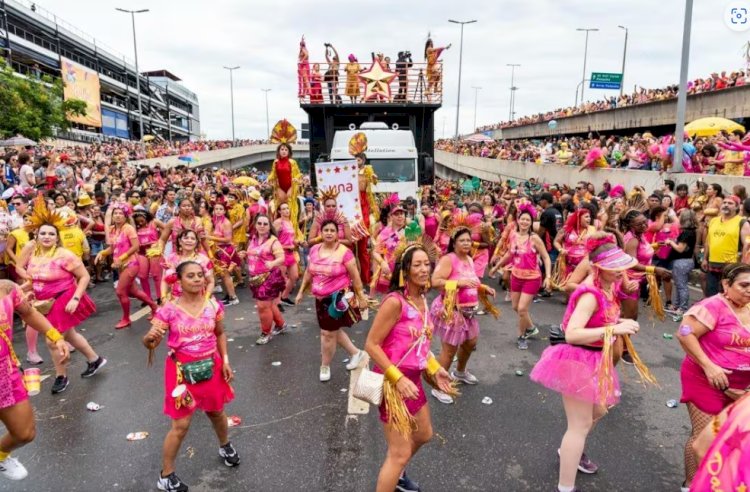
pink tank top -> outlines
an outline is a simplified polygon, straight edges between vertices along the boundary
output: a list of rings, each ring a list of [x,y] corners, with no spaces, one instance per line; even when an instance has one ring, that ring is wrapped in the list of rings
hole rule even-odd
[[[583,238],[585,234],[580,234],[575,231],[573,231],[564,235],[564,246],[567,251],[567,255],[569,262],[572,260],[572,264],[577,264],[582,260],[586,253],[585,242]]]
[[[125,224],[118,234],[114,241],[112,248],[113,248],[113,254],[114,258],[118,258],[129,250],[132,245],[131,241],[126,232],[133,228],[129,224]],[[125,266],[137,265],[138,261],[135,254],[130,256],[130,258]]]
[[[214,227],[213,235],[223,239],[227,238],[232,239],[231,231],[229,236],[225,236],[224,224],[230,221],[224,216],[219,217],[213,217],[213,229]],[[231,223],[230,225],[230,232],[231,230]],[[225,242],[221,244],[226,244]]]
[[[620,315],[620,304],[616,297],[614,300],[609,300],[604,292],[600,289],[594,286],[585,283],[579,285],[571,295],[566,310],[561,327],[565,331],[576,306],[578,299],[584,294],[589,293],[595,296],[598,307],[587,323],[585,328],[599,328],[618,323]],[[591,343],[590,346],[602,346],[604,341],[598,341],[595,343]]]
[[[539,267],[539,262],[538,253],[534,247],[530,236],[525,240],[521,240],[519,236],[513,236],[511,252],[513,262],[512,267],[512,274],[519,279],[533,279],[541,277],[541,271]]]
[[[391,292],[385,297],[383,302],[392,297],[397,299],[401,305],[401,313],[399,319],[382,342],[381,348],[392,363],[397,364],[415,342],[419,339],[423,332],[424,320],[423,316],[427,316],[427,326],[431,333],[433,324],[429,312],[429,307],[423,315],[413,306],[407,302],[401,293]],[[426,366],[426,362],[430,347],[430,340],[426,337],[412,349],[399,366],[400,369],[415,370],[423,370]]]
[[[476,275],[473,264],[473,260],[469,257],[466,262],[460,260],[455,253],[450,253],[452,269],[448,279],[452,280],[473,279],[480,280]],[[461,306],[474,306],[478,304],[478,288],[460,287],[457,294],[457,303]]]
[[[157,242],[159,238],[159,234],[155,227],[152,223],[142,228],[137,230],[137,234],[141,248],[148,247]]]
[[[308,268],[312,277],[312,292],[315,297],[320,298],[328,296],[335,292],[347,287],[352,283],[345,265],[354,258],[353,254],[350,249],[340,244],[337,250],[330,256],[323,259],[320,255],[320,251],[323,245],[319,244],[312,247],[309,254]]]
[[[425,228],[424,234],[432,239],[436,239],[439,224],[436,216],[434,215],[427,217],[426,215],[424,218],[424,230]]]
[[[281,220],[281,226],[278,231],[278,239],[283,247],[290,247],[294,245],[294,237],[295,235],[294,230],[290,222],[285,220]],[[285,248],[285,254],[288,252]],[[293,253],[290,250],[289,253]]]
[[[259,275],[271,271],[265,264],[266,261],[273,261],[275,257],[272,250],[273,245],[278,239],[272,236],[264,241],[263,244],[259,243],[258,236],[253,236],[248,244],[247,255],[248,273],[252,276]]]

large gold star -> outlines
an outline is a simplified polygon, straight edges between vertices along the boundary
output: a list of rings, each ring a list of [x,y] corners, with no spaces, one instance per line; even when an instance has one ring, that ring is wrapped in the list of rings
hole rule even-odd
[[[391,93],[390,83],[398,76],[395,72],[386,71],[380,61],[376,59],[368,70],[361,72],[358,76],[361,81],[365,84],[364,99],[366,101],[374,99],[379,100],[390,101],[392,96]]]

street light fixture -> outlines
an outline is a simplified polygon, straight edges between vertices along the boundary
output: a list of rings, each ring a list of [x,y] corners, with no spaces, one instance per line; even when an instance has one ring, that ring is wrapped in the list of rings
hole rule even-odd
[[[514,85],[514,72],[516,67],[520,67],[520,64],[507,64],[505,65],[511,67],[512,71],[511,78],[510,97],[509,110],[509,122],[513,121],[515,112],[514,110],[515,98],[514,94],[516,89],[517,89]]]
[[[679,90],[678,94],[675,139],[673,158],[673,165],[670,172],[685,172],[683,164],[683,155],[684,131],[686,115],[687,85],[689,59],[691,35],[693,0],[685,0],[685,11],[683,31]]]
[[[129,10],[128,9],[116,8],[116,10],[131,15],[135,61],[136,78],[137,100],[139,116],[140,140],[142,140],[144,136],[142,106],[140,84],[140,74],[139,69],[136,37],[135,14],[137,14],[149,12],[149,9]]]
[[[461,85],[462,63],[463,37],[464,25],[469,24],[476,23],[477,20],[464,21],[460,21],[449,19],[448,22],[461,25],[460,41],[459,64],[458,86],[457,101],[456,118],[456,122],[455,139],[458,140],[459,136],[459,119],[460,103]]]
[[[232,144],[234,147],[235,141],[235,126],[234,111],[233,88],[233,71],[240,68],[240,66],[229,67],[225,66],[222,68],[229,70],[230,78],[230,95],[231,113],[232,135]]]
[[[267,129],[267,133],[266,133],[269,137],[267,138],[270,138],[270,127],[269,112],[268,97],[268,93],[273,89],[268,88],[270,89],[261,89],[265,94],[266,117]]]
[[[627,27],[618,24],[618,28],[625,30],[625,35],[623,55],[622,63],[621,76],[621,82],[620,95],[622,98],[624,89],[624,78],[626,59],[628,39],[628,34],[629,32]]]
[[[581,104],[583,104],[584,98],[585,84],[584,84],[586,73],[587,55],[588,41],[590,32],[595,32],[600,30],[597,28],[577,28],[576,31],[581,31],[586,33],[585,42],[585,47],[583,68],[581,94]]]
[[[475,90],[475,94],[474,115],[474,128],[476,131],[477,125],[477,109],[478,91],[482,89],[482,87],[476,86],[471,86],[473,87],[471,88]]]

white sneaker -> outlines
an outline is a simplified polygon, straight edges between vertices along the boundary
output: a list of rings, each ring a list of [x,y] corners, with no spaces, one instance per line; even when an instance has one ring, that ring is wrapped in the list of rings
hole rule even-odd
[[[346,369],[350,371],[356,369],[364,357],[366,353],[364,350],[359,350],[355,355],[351,357],[349,362],[346,365]]]
[[[9,456],[4,460],[0,462],[0,474],[11,480],[22,480],[28,476],[28,472],[24,466],[16,459],[10,456]]]
[[[223,291],[221,285],[215,285],[214,290],[213,288],[213,293],[222,293]]]
[[[460,372],[454,369],[451,373],[451,377],[462,382],[466,384],[473,385],[478,384],[478,379],[472,374],[467,370],[463,372]]]
[[[330,380],[331,378],[331,374],[330,367],[328,366],[322,366],[320,367],[319,380],[322,382],[326,382]]]
[[[442,391],[436,389],[432,389],[431,392],[432,396],[442,403],[446,404],[450,404],[454,403],[454,401],[453,397]]]

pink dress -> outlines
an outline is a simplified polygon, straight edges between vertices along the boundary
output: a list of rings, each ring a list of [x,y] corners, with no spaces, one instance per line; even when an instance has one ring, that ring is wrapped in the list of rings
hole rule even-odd
[[[257,235],[253,235],[248,244],[247,255],[248,275],[250,278],[250,288],[255,299],[262,301],[276,299],[283,291],[286,285],[286,282],[283,275],[278,267],[269,269],[264,262],[276,260],[273,251],[273,244],[279,240],[272,236],[261,243]],[[267,276],[259,285],[253,285],[252,277]]]
[[[294,250],[285,249],[288,247],[293,247],[294,245],[295,232],[291,222],[281,219],[281,226],[277,232],[278,234],[278,239],[284,249],[284,266],[288,268],[296,264],[297,261]]]
[[[210,259],[205,255],[201,253],[197,253],[189,257],[183,256],[176,253],[169,253],[164,259],[162,266],[164,273],[164,277],[166,282],[171,284],[171,291],[174,298],[179,297],[182,293],[179,281],[177,281],[176,270],[180,263],[187,261],[193,261],[199,264],[203,269],[206,277],[213,276],[213,265]]]
[[[574,398],[597,404],[600,400],[597,372],[602,356],[601,347],[604,342],[598,342],[590,346],[574,345],[563,343],[551,346],[545,349],[530,375],[532,380],[552,390]],[[566,330],[579,298],[586,293],[592,294],[596,300],[598,308],[587,322],[585,328],[598,328],[619,323],[620,305],[617,298],[610,300],[602,290],[590,284],[581,284],[570,297],[562,324],[562,329]],[[613,370],[614,391],[606,396],[606,406],[612,406],[618,403],[621,395],[619,380],[616,370]]]
[[[204,308],[196,318],[172,301],[159,308],[151,324],[168,329],[167,342],[169,352],[165,364],[165,378],[164,413],[175,420],[189,416],[198,410],[209,412],[218,412],[223,410],[225,404],[234,399],[234,393],[231,387],[225,380],[222,373],[223,362],[217,349],[217,339],[215,333],[216,323],[224,318],[224,307],[213,299],[206,302]],[[195,408],[177,407],[172,393],[177,384],[177,369],[175,360],[184,363],[207,359],[212,357],[214,361],[213,375],[210,379],[194,384],[183,381],[196,403]]]
[[[475,272],[478,278],[481,279],[485,276],[486,270],[489,263],[490,251],[488,247],[483,249],[478,249],[476,253],[473,257],[474,266]],[[477,242],[483,242],[482,233],[477,232],[471,234],[472,241]],[[483,220],[481,214],[472,214],[475,215],[479,215],[479,221]]]
[[[26,270],[32,280],[32,286],[36,299],[40,301],[56,299],[46,316],[50,323],[62,333],[77,326],[96,312],[96,306],[86,292],[82,294],[77,309],[72,313],[65,312],[65,307],[74,295],[77,288],[75,276],[71,272],[83,265],[81,259],[70,251],[57,247],[52,257],[31,255]]]
[[[686,317],[690,315],[710,330],[698,339],[700,346],[711,361],[721,367],[733,371],[727,375],[730,389],[744,389],[750,386],[750,326],[744,327],[721,293],[698,302],[685,313]],[[715,416],[733,401],[722,392],[712,387],[708,381],[703,370],[691,357],[686,355],[681,367],[682,396],[681,402],[694,404],[700,411]]]
[[[436,239],[439,226],[438,218],[434,215],[427,217],[426,215],[424,218],[424,235],[429,237],[434,240]]]
[[[398,366],[402,373],[415,384],[419,391],[418,399],[405,399],[406,407],[411,415],[415,415],[426,403],[426,397],[421,381],[421,375],[426,366],[430,348],[430,340],[428,336],[421,340],[425,320],[420,312],[406,300],[400,293],[392,292],[385,297],[384,301],[392,297],[398,299],[401,305],[401,313],[399,319],[383,341],[381,347],[387,357],[393,364],[397,364],[404,358],[403,362]],[[388,413],[383,402],[380,407],[380,419],[384,422],[388,422]],[[433,318],[429,312],[425,312],[428,330],[432,330]],[[376,366],[373,371],[383,373],[382,368]],[[416,344],[409,354],[404,357],[406,353],[416,342]]]
[[[8,408],[28,399],[28,395],[23,382],[21,370],[11,358],[11,348],[4,340],[0,338],[0,409]],[[3,329],[8,341],[12,341],[13,333],[13,318],[15,309],[24,302],[23,294],[18,286],[13,285],[8,293],[0,299],[0,329]],[[5,281],[6,285],[11,285],[9,281]]]
[[[228,269],[233,264],[240,268],[241,265],[241,261],[234,246],[230,243],[218,243],[217,241],[215,257],[221,264],[224,269]],[[213,235],[222,239],[226,238],[224,228],[224,223],[229,223],[231,228],[231,224],[225,216],[217,217],[214,218],[213,227],[214,225],[214,231]],[[228,239],[232,240],[232,233],[230,232]]]
[[[444,320],[442,315],[444,306],[442,292],[432,303],[430,313],[435,325],[435,332],[444,342],[454,346],[461,345],[464,341],[476,338],[479,334],[479,323],[475,316],[478,303],[478,288],[459,287],[457,293],[457,305],[451,320]],[[447,280],[475,279],[479,281],[474,268],[473,261],[469,256],[465,262],[460,260],[453,252],[447,255],[451,261],[451,272]]]
[[[382,229],[377,238],[376,247],[378,252],[388,264],[390,271],[393,272],[395,265],[395,259],[393,255],[403,235],[403,230],[397,230],[390,226],[387,226]],[[390,275],[387,276],[381,273],[378,280],[376,291],[380,293],[384,293],[388,292],[390,281]]]
[[[636,257],[640,265],[649,266],[654,255],[654,250],[650,243],[642,236],[639,240],[633,233],[629,231],[624,235],[623,240],[626,245],[631,239],[636,238],[638,242]],[[645,282],[645,277],[641,272],[636,272],[631,269],[626,271],[626,275],[631,279],[635,280],[640,283]],[[624,299],[638,300],[640,289],[635,289],[635,291],[631,293],[624,293]]]

